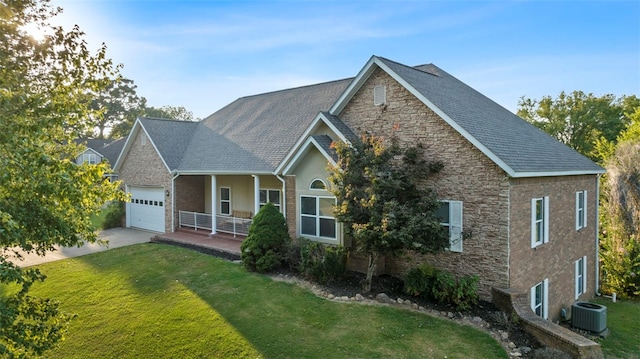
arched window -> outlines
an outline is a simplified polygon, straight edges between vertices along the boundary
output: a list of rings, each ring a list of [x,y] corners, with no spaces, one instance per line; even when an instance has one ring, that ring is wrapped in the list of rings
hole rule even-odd
[[[309,188],[312,190],[324,190],[326,189],[326,185],[324,181],[320,179],[316,179],[312,181]]]

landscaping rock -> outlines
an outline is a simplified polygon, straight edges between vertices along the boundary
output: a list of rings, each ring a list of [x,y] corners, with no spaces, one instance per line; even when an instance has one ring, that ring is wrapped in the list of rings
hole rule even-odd
[[[509,341],[508,346],[510,349],[514,349],[516,348],[516,344],[514,342],[510,342]]]
[[[391,301],[387,294],[385,293],[380,293],[376,295],[376,300],[382,303],[390,303]]]
[[[355,297],[356,301],[363,301],[365,299],[363,295],[362,297],[362,295],[358,293]]]

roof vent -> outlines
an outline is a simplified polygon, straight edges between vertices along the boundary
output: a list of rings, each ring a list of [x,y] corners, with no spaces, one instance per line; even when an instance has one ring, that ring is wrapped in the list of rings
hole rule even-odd
[[[382,85],[376,85],[374,88],[374,104],[375,106],[384,105],[386,102],[386,86]]]

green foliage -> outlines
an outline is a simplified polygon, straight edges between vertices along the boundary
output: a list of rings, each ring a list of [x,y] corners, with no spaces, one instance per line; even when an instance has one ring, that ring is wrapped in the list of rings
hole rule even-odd
[[[611,293],[615,292],[620,298],[640,298],[640,241],[635,236],[624,240],[620,240],[611,234],[603,237],[600,243],[601,247],[600,253],[603,291],[607,293]]]
[[[102,229],[107,229],[114,228],[122,226],[122,220],[125,215],[125,203],[122,201],[115,201],[110,203],[105,210],[106,211],[103,222],[101,226]]]
[[[123,123],[132,124],[138,116],[140,116],[145,107],[146,101],[145,97],[139,97],[136,92],[137,87],[132,80],[124,78],[119,78],[112,81],[103,89],[96,93],[91,103],[91,108],[99,114],[93,118],[93,122],[98,131],[98,138],[105,138],[105,129],[109,128],[113,129],[109,137],[116,138],[122,137],[128,134],[128,130],[124,133]],[[132,128],[129,125],[128,129]]]
[[[411,269],[404,278],[404,292],[409,295],[421,297],[427,299],[434,299],[440,303],[450,305],[461,311],[468,310],[478,302],[477,288],[478,276],[467,276],[457,279],[450,273],[446,271],[436,269],[429,264],[423,264],[419,266]]]
[[[611,94],[598,97],[578,90],[568,94],[563,91],[554,99],[550,96],[545,96],[539,100],[521,98],[518,104],[518,115],[577,151],[596,160],[600,159],[595,145],[596,141],[602,138],[608,141],[614,141],[620,133],[630,121],[629,115],[635,111],[640,105],[640,100],[634,95],[617,98]]]
[[[118,76],[118,70],[106,56],[104,45],[93,55],[87,48],[81,31],[76,27],[69,31],[49,25],[49,19],[60,11],[44,1],[4,1],[0,7],[0,166],[0,249],[0,284],[17,283],[21,288],[18,295],[0,298],[2,321],[0,341],[4,357],[31,356],[54,346],[62,337],[68,318],[57,311],[57,304],[53,301],[31,297],[27,294],[31,283],[45,278],[29,269],[22,270],[8,261],[9,257],[19,255],[13,248],[42,255],[53,249],[55,245],[74,246],[86,241],[94,242],[97,236],[89,218],[108,201],[125,197],[118,189],[119,184],[103,180],[103,175],[108,169],[105,164],[77,166],[73,160],[81,150],[73,141],[94,129],[90,119],[100,115],[90,108],[92,95],[101,91]],[[25,32],[24,28],[29,23],[49,30],[49,35],[40,43]]]
[[[433,289],[435,281],[435,278],[438,272],[432,265],[426,263],[416,267],[412,268],[406,275],[404,279],[404,291],[406,294],[427,299],[433,299]]]
[[[334,213],[337,220],[345,224],[344,228],[345,234],[353,238],[357,249],[369,257],[369,262],[364,290],[369,292],[377,261],[382,256],[396,256],[405,250],[415,250],[423,253],[440,251],[448,247],[448,237],[434,213],[439,205],[434,192],[425,186],[425,181],[430,175],[438,172],[442,167],[441,163],[422,159],[424,149],[419,145],[402,149],[394,138],[386,146],[384,139],[367,134],[350,145],[343,143],[333,143],[338,157],[337,165],[330,169],[331,192],[337,198]]]
[[[241,257],[245,267],[250,270],[262,273],[272,271],[281,265],[286,253],[286,246],[290,240],[286,223],[284,217],[272,203],[268,203],[260,209],[260,210],[253,219],[248,235],[241,245]]]
[[[336,280],[344,276],[346,272],[347,252],[345,248],[341,246],[334,246],[326,245],[303,238],[298,239],[300,258],[298,271],[308,278],[322,284],[325,284],[331,281]]]

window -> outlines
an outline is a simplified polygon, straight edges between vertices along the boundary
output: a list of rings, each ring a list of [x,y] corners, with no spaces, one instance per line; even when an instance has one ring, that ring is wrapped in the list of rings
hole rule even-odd
[[[269,202],[270,202],[281,212],[280,199],[280,190],[268,189],[261,189],[259,195],[259,204],[261,208]]]
[[[331,239],[336,239],[336,221],[333,215],[333,207],[335,204],[335,199],[331,197],[309,196],[300,196],[301,201],[300,206],[301,210],[300,219],[301,234],[309,236],[326,238]]]
[[[587,283],[586,275],[587,271],[587,257],[585,256],[575,261],[575,299],[577,300],[581,294],[586,293]]]
[[[577,191],[576,194],[576,230],[579,230],[587,226],[587,191]]]
[[[531,201],[531,249],[549,241],[549,197],[544,197],[542,198],[533,198]]]
[[[82,155],[82,162],[85,163],[96,164],[97,162],[97,158],[96,154],[90,153],[85,153],[83,154]]]
[[[228,187],[221,187],[220,190],[220,213],[224,215],[230,215],[231,213],[231,205],[230,188]]]
[[[548,318],[547,308],[548,306],[548,279],[545,280],[537,284],[531,288],[531,308],[535,314],[544,319]]]
[[[326,189],[326,185],[324,181],[320,179],[316,179],[312,181],[309,188],[312,190],[324,190]]]
[[[386,103],[386,86],[382,85],[378,85],[374,87],[374,106],[383,105]]]
[[[436,216],[441,219],[441,225],[449,232],[450,250],[456,252],[462,252],[462,215],[463,207],[461,201],[442,201],[440,206],[436,212]]]

